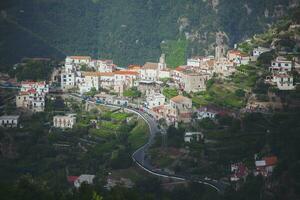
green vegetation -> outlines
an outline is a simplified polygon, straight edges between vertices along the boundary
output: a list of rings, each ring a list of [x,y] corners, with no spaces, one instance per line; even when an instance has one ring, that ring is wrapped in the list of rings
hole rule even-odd
[[[168,66],[172,67],[176,67],[182,65],[183,65],[186,63],[186,59],[187,45],[188,45],[186,40],[184,39],[180,39],[176,41],[167,41],[161,45],[162,52],[166,54],[166,62]]]
[[[123,94],[123,96],[127,97],[136,98],[141,96],[141,92],[135,87],[133,87],[129,89],[124,91]]]
[[[41,0],[27,0],[26,2],[13,0],[9,3],[1,4],[1,11],[0,30],[1,56],[0,61],[2,71],[9,68],[11,64],[17,63],[22,57],[49,57],[61,59],[66,55],[89,55],[95,58],[111,58],[116,63],[122,66],[133,63],[142,64],[146,61],[156,61],[160,54],[166,50],[168,64],[175,66],[183,63],[185,56],[213,53],[213,44],[215,40],[215,31],[225,31],[230,45],[257,32],[262,32],[267,25],[274,20],[274,10],[277,5],[289,6],[286,0],[277,0],[276,4],[271,0],[266,0],[262,3],[257,1],[238,0],[228,1],[221,1],[214,10],[210,1],[183,1],[157,0],[145,1],[135,0],[131,1],[125,0],[121,2],[117,0],[89,0],[85,1],[77,0],[53,0],[49,1]],[[269,10],[269,17],[265,17],[265,10]],[[188,36],[188,41],[184,40],[185,36]],[[252,12],[247,12],[248,7]],[[165,45],[162,41],[166,41]]]
[[[178,95],[179,94],[177,89],[173,88],[169,88],[167,87],[163,89],[163,95],[168,99],[170,99]]]
[[[18,81],[29,80],[39,81],[42,80],[48,80],[54,67],[56,67],[57,63],[53,61],[49,60],[40,60],[28,59],[24,59],[24,62],[20,64],[16,65],[16,69],[11,69],[9,72],[10,76],[15,77],[16,77]]]
[[[265,69],[258,67],[254,65],[242,65],[237,68],[237,72],[233,75],[227,80],[222,80],[215,78],[209,80],[206,91],[193,94],[192,98],[193,102],[196,107],[205,105],[209,104],[213,104],[226,107],[235,108],[240,108],[245,105],[246,101],[246,93],[251,91],[253,87],[258,84],[259,74],[264,72]]]
[[[149,136],[149,131],[148,126],[144,121],[140,119],[137,124],[131,131],[129,135],[129,136],[128,140],[130,144],[131,144],[133,149],[136,149],[145,144]]]

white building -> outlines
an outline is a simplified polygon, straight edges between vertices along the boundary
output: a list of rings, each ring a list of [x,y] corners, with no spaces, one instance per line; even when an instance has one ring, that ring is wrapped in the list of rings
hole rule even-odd
[[[19,120],[19,116],[17,115],[3,115],[5,116],[1,116],[0,119],[0,125],[1,127],[10,128],[16,128],[18,126]]]
[[[34,112],[43,112],[45,107],[45,99],[46,95],[49,91],[49,86],[44,82],[22,82],[21,89],[17,96],[16,97],[16,107],[19,108],[23,108],[28,109]]]
[[[180,122],[187,123],[191,121],[192,111],[193,113],[192,106],[192,100],[186,97],[179,95],[170,99],[170,103],[168,107],[165,108],[167,108],[166,115],[168,119],[168,121],[175,123]]]
[[[84,64],[88,65],[91,61],[92,60],[90,56],[67,56],[65,62],[65,63],[72,64]]]
[[[53,117],[53,126],[57,128],[63,128],[61,129],[69,128],[73,128],[74,124],[76,123],[76,119],[75,114],[70,114],[66,116],[58,115]]]
[[[142,80],[146,80],[157,81],[158,79],[158,67],[157,63],[146,62],[142,68],[141,71],[141,78]]]
[[[116,65],[113,64],[113,60],[96,60],[95,63],[96,61],[95,67],[98,72],[112,72],[116,70]]]
[[[281,90],[294,90],[295,88],[295,86],[293,80],[293,76],[292,76],[288,74],[280,74],[282,73],[274,75],[273,79],[272,81],[276,83],[278,89]]]
[[[61,75],[61,88],[64,90],[74,88],[76,85],[76,72],[62,72]]]
[[[28,92],[28,91],[33,89],[35,90],[37,94],[42,95],[49,93],[49,85],[44,81],[40,82],[30,81],[24,81],[21,83],[21,87],[20,91],[23,92]]]
[[[192,92],[205,91],[206,89],[206,84],[207,80],[211,77],[208,74],[198,73],[190,71],[184,71],[182,74],[182,76],[180,84],[180,88],[184,90],[184,91],[188,93]]]
[[[184,136],[184,142],[190,143],[190,142],[194,141],[199,142],[199,141],[204,139],[204,137],[203,133],[199,132],[186,132]]]
[[[262,54],[266,52],[268,52],[272,50],[270,48],[260,47],[256,47],[258,48],[254,48],[252,54],[253,52],[253,57],[256,57],[257,58]]]
[[[93,88],[94,88],[98,91],[100,87],[100,76],[103,74],[100,72],[86,72],[82,75],[84,76],[84,81],[80,84],[79,85],[79,90],[81,94],[82,94],[89,91]]]
[[[239,66],[240,65],[245,65],[249,64],[250,60],[251,62],[250,56],[249,56],[246,54],[240,51],[236,50],[229,50],[227,53],[227,60],[236,64]]]
[[[165,96],[163,94],[159,93],[154,93],[150,95],[149,95],[146,100],[146,107],[150,109],[152,109],[154,107],[160,106],[165,104]]]
[[[204,57],[196,56],[198,57],[194,57],[187,59],[187,65],[190,66],[196,67],[200,67],[202,63],[202,58]]]
[[[218,110],[214,108],[209,106],[204,106],[200,108],[197,111],[197,115],[198,119],[202,119],[206,118],[215,119],[216,115],[220,112],[216,111]]]
[[[82,174],[84,175],[80,175],[74,182],[74,186],[77,188],[80,188],[81,184],[84,183],[89,184],[93,184],[93,181],[95,177],[95,175],[94,175]]]
[[[292,61],[290,61],[283,57],[280,56],[276,58],[277,59],[271,62],[271,67],[269,67],[270,72],[275,73],[276,73],[280,72],[285,71],[287,72],[292,71],[293,64]]]
[[[101,93],[94,96],[94,97],[96,100],[96,104],[97,102],[101,103],[110,104],[114,104],[114,100],[116,97],[115,95],[111,95],[103,93]]]
[[[113,100],[113,104],[121,106],[127,106],[128,104],[128,100],[120,97],[115,97]]]
[[[144,80],[158,81],[159,79],[159,78],[165,77],[161,75],[161,77],[159,75],[161,71],[165,71],[167,68],[165,61],[165,56],[166,55],[162,54],[159,60],[159,63],[146,62],[143,67],[142,67],[140,71],[141,73],[141,79]],[[167,72],[164,72],[165,76],[168,76]]]
[[[114,78],[115,84],[121,83],[126,85],[126,87],[131,87],[135,86],[135,81],[139,79],[139,73],[135,71],[123,70],[118,71],[114,72]]]

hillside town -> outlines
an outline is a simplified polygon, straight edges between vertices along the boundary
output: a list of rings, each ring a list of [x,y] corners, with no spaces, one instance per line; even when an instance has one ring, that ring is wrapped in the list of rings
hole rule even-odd
[[[126,67],[117,66],[113,60],[95,59],[89,56],[67,56],[61,63],[56,63],[47,79],[31,80],[24,78],[20,82],[6,74],[0,75],[0,84],[2,88],[16,90],[5,99],[8,103],[13,101],[13,108],[5,107],[4,115],[0,116],[0,126],[5,130],[27,130],[30,124],[40,120],[51,138],[67,138],[73,135],[76,149],[86,153],[96,144],[111,140],[112,132],[118,141],[123,131],[133,127],[132,131],[142,126],[139,134],[147,134],[148,125],[150,134],[148,141],[153,145],[136,149],[147,142],[147,137],[142,138],[134,149],[127,150],[127,155],[135,150],[131,158],[143,168],[156,174],[177,179],[178,171],[185,174],[184,179],[189,180],[199,168],[210,175],[204,176],[202,171],[196,178],[221,192],[229,184],[237,191],[244,185],[248,177],[262,177],[267,187],[272,188],[271,178],[281,161],[276,151],[270,150],[270,141],[264,141],[265,145],[258,148],[251,146],[251,140],[247,138],[249,131],[254,128],[253,136],[257,146],[269,135],[274,124],[267,116],[291,108],[299,109],[300,103],[295,97],[299,87],[300,60],[298,54],[282,51],[272,44],[268,45],[251,47],[251,39],[229,50],[217,37],[214,55],[202,56],[193,56],[185,60],[186,65],[174,66],[167,66],[167,56],[163,52],[157,62],[146,62],[142,65],[131,64]],[[82,183],[90,185],[97,181],[98,175],[88,170],[74,170],[70,173],[66,168],[66,180],[69,185],[78,189]],[[136,183],[126,176],[116,176],[108,171],[104,179],[106,189],[111,190],[117,186],[132,188]],[[250,151],[243,150],[243,156],[232,156],[232,143],[225,144],[228,137],[237,143],[241,150],[249,141]],[[65,151],[71,148],[70,141],[53,143],[53,148]],[[0,150],[12,157],[15,156],[13,147],[2,145]],[[44,68],[51,59],[35,58],[29,62],[41,62]],[[217,161],[223,164],[217,166],[210,163],[217,162],[209,159],[218,153]],[[14,70],[25,67],[27,60],[14,66]],[[110,147],[106,153],[111,159],[115,156]],[[213,168],[223,166],[217,176]],[[31,116],[42,116],[41,119],[33,121]],[[239,137],[246,137],[245,141],[239,143]],[[125,147],[120,147],[117,152],[123,152]],[[247,122],[248,116],[254,116],[251,120]],[[140,119],[145,120],[144,125],[140,124]],[[248,133],[237,135],[238,131]],[[110,160],[107,165],[115,165]],[[114,145],[120,142],[112,140]],[[181,135],[175,135],[182,131]],[[118,165],[126,161],[122,160]],[[189,163],[186,167],[183,163]]]

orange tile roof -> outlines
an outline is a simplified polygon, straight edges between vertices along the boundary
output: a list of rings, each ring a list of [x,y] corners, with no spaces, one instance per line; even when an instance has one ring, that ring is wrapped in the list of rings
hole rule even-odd
[[[272,156],[263,158],[265,160],[266,164],[266,166],[269,166],[276,165],[278,161],[278,158],[275,156]]]
[[[215,60],[210,60],[206,62],[207,66],[209,67],[213,67],[215,63]]]
[[[228,53],[238,55],[244,57],[248,55],[238,50],[229,50]]]
[[[179,96],[176,96],[170,99],[172,101],[178,103],[187,102],[185,101],[190,101],[190,99],[181,95],[177,95]]]
[[[154,70],[158,68],[158,63],[146,62],[143,67],[143,69],[154,69]]]
[[[130,65],[129,64],[128,69],[133,70],[137,70],[142,68],[142,66],[138,65]]]
[[[103,76],[112,76],[115,74],[111,72],[84,72],[83,75],[86,76],[100,76],[98,77]]]
[[[175,70],[180,72],[185,70],[186,69],[181,66],[180,66],[175,69]]]
[[[120,71],[115,71],[114,73],[118,75],[138,75],[139,73],[134,71],[124,70]]]

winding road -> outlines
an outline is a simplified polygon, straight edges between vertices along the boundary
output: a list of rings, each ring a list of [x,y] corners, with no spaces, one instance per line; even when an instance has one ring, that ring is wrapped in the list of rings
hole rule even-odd
[[[201,179],[203,178],[197,178],[185,175],[177,175],[171,174],[161,170],[157,169],[151,165],[149,160],[145,157],[146,153],[150,147],[153,143],[156,135],[160,132],[157,121],[145,112],[136,109],[124,107],[123,106],[107,104],[99,104],[107,107],[116,108],[122,108],[127,111],[135,114],[139,116],[148,124],[150,132],[147,143],[142,146],[133,153],[131,157],[132,157],[133,161],[141,168],[146,171],[156,176],[161,177],[168,178],[176,180],[185,181],[190,181],[195,182],[206,185],[214,189],[218,192],[222,194],[225,190],[226,184],[220,181],[207,178]],[[82,100],[82,97],[75,95],[69,94],[69,96]],[[97,104],[93,101],[86,101],[91,104]]]

